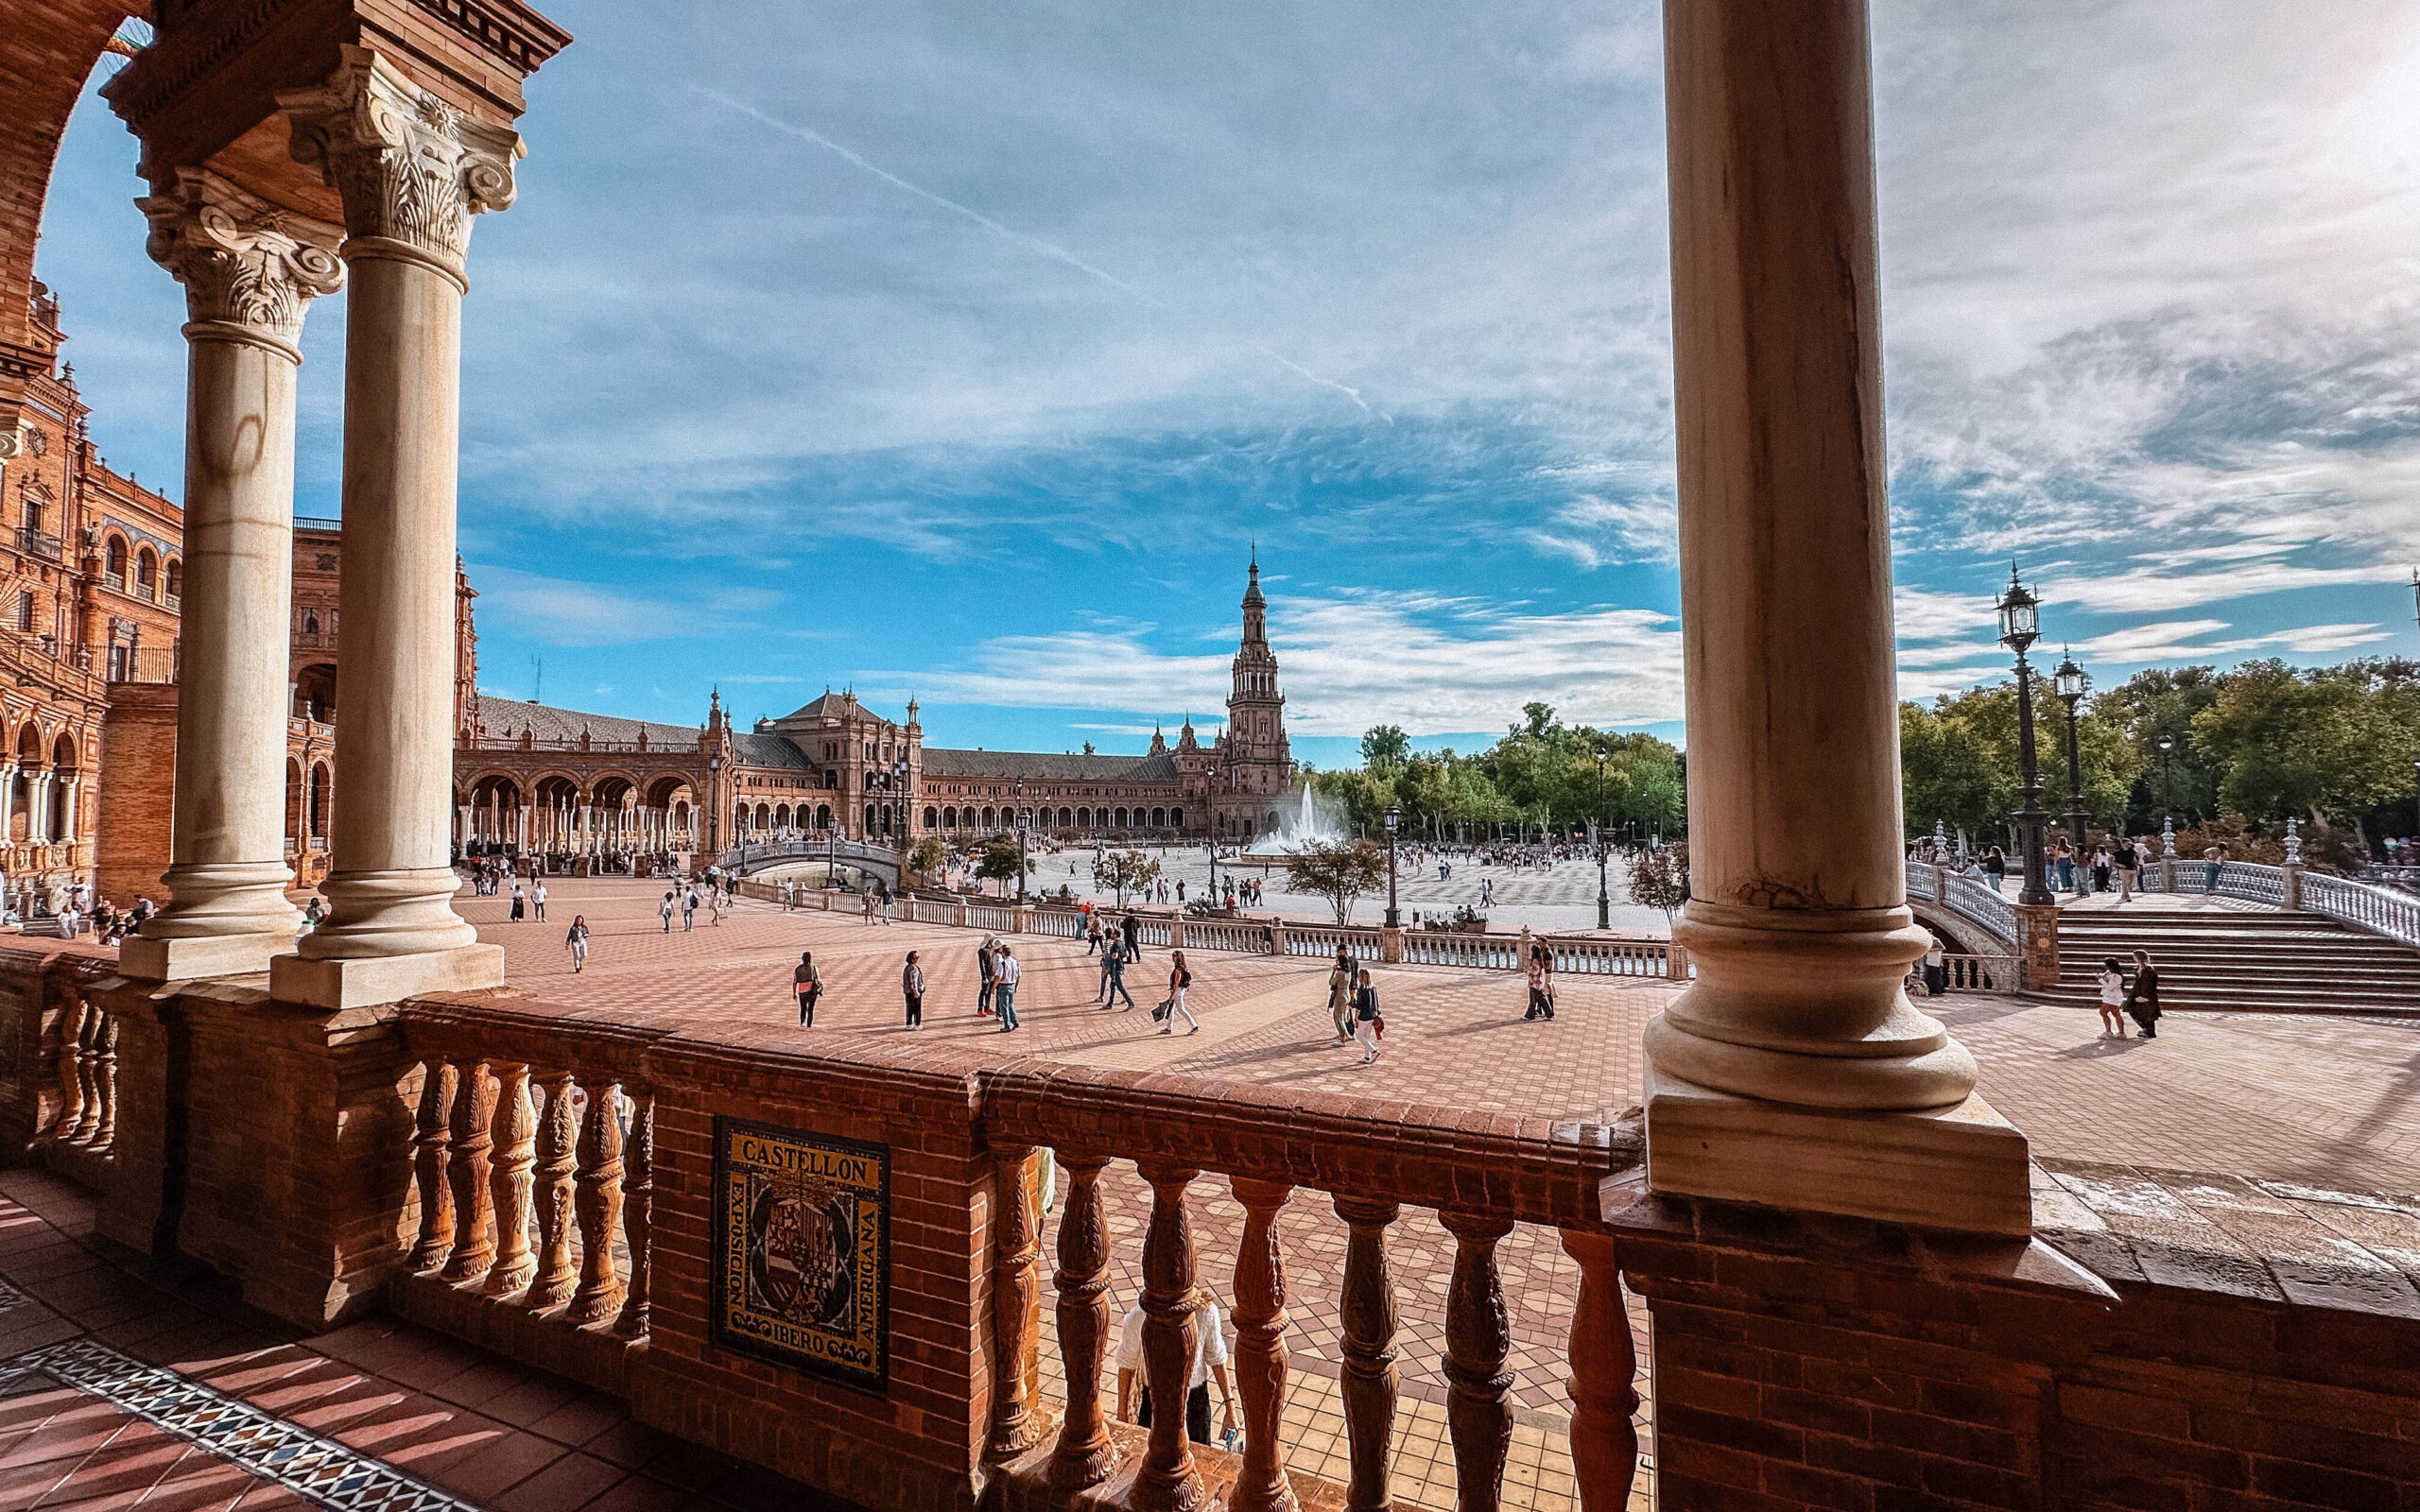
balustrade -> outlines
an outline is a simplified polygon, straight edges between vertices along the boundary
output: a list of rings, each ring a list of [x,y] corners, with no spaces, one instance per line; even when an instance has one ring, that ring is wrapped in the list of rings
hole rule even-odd
[[[2012,956],[1945,953],[1943,960],[1946,989],[1954,991],[1987,992],[2014,989],[2017,982],[2016,962]]]
[[[1652,940],[1543,936],[1559,974],[1616,975],[1664,978],[1672,974],[1672,953],[1668,941]]]
[[[55,1076],[60,1102],[58,1115],[48,1130],[49,1142],[104,1155],[113,1148],[116,1127],[118,1023],[115,1018],[89,1001],[74,997],[63,1009],[59,1022]]]

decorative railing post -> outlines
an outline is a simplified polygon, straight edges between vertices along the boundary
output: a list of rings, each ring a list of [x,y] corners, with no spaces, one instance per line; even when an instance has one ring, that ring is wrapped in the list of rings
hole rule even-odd
[[[614,1331],[621,1337],[635,1338],[650,1332],[650,1279],[654,1096],[651,1092],[631,1094],[636,1108],[625,1151],[624,1229],[630,1260],[625,1297]]]
[[[60,1013],[56,1070],[60,1100],[60,1113],[52,1126],[52,1139],[61,1143],[72,1143],[85,1108],[80,1071],[86,1017],[97,1011],[80,998],[72,998]]]
[[[534,1202],[539,1235],[538,1253],[526,1301],[533,1309],[550,1308],[569,1299],[578,1279],[571,1245],[575,1148],[578,1127],[573,1079],[569,1073],[552,1073],[539,1081],[546,1098],[537,1135]]]
[[[1342,1353],[1340,1388],[1350,1452],[1350,1469],[1346,1503],[1347,1512],[1389,1512],[1391,1441],[1399,1382],[1393,1340],[1398,1318],[1386,1251],[1386,1229],[1398,1214],[1396,1203],[1338,1196],[1334,1200],[1335,1211],[1349,1227],[1341,1307]]]
[[[97,1006],[86,1002],[83,1005],[77,1042],[75,1070],[78,1091],[78,1116],[70,1138],[74,1143],[90,1143],[98,1126],[101,1113],[97,1083],[98,1042],[106,1016]]]
[[[407,1263],[413,1270],[425,1270],[441,1265],[449,1251],[453,1240],[454,1206],[447,1179],[448,1143],[447,1116],[456,1080],[453,1068],[441,1059],[430,1059],[423,1065],[423,1086],[416,1114],[413,1168],[419,1206],[418,1237]]]
[[[473,1057],[454,1059],[457,1085],[449,1114],[450,1159],[446,1175],[453,1193],[455,1219],[454,1244],[441,1278],[454,1282],[483,1277],[494,1253],[490,1188],[492,1136],[490,1126],[495,1104],[495,1092],[488,1078],[486,1063]]]
[[[984,1457],[994,1462],[1012,1460],[1039,1442],[1039,1429],[1027,1395],[1027,1367],[1038,1346],[1038,1235],[1031,1188],[1035,1150],[1026,1146],[1005,1146],[994,1151],[994,1243],[992,1305],[994,1351],[992,1422]]]
[[[1069,1172],[1069,1191],[1059,1220],[1055,1285],[1058,1336],[1067,1385],[1066,1411],[1049,1469],[1050,1485],[1063,1490],[1088,1487],[1107,1479],[1115,1469],[1115,1452],[1100,1400],[1100,1377],[1108,1348],[1110,1320],[1107,1301],[1109,1251],[1098,1177],[1107,1162],[1106,1158],[1060,1150],[1057,1161]]]
[[[1564,1230],[1562,1246],[1580,1265],[1581,1281],[1569,1334],[1570,1394],[1574,1406],[1570,1434],[1571,1453],[1582,1512],[1620,1512],[1627,1507],[1637,1468],[1638,1441],[1633,1419],[1640,1400],[1634,1388],[1635,1356],[1631,1328],[1621,1297],[1615,1242],[1609,1235]]]
[[[500,1086],[494,1112],[491,1176],[495,1227],[495,1251],[485,1286],[491,1295],[505,1295],[526,1288],[538,1266],[529,1239],[536,1121],[529,1094],[529,1070],[526,1064],[497,1063],[493,1068]]]
[[[116,1016],[103,1012],[97,1040],[95,1079],[98,1110],[90,1143],[95,1149],[110,1148],[113,1143],[117,1109],[115,1078],[120,1024]]]
[[[1152,1416],[1146,1451],[1134,1479],[1132,1504],[1138,1512],[1190,1512],[1207,1499],[1191,1453],[1184,1428],[1192,1370],[1198,1346],[1195,1288],[1195,1254],[1185,1205],[1185,1189],[1199,1172],[1190,1168],[1153,1164],[1139,1164],[1140,1174],[1152,1189],[1153,1200],[1142,1252],[1143,1344]]]
[[[1234,1281],[1235,1314],[1237,1335],[1236,1366],[1245,1433],[1243,1463],[1230,1498],[1231,1512],[1292,1512],[1297,1503],[1282,1460],[1281,1419],[1288,1369],[1286,1288],[1283,1256],[1274,1232],[1273,1222],[1292,1194],[1288,1184],[1231,1177],[1231,1192],[1246,1214]]]
[[[617,1080],[610,1076],[581,1077],[579,1086],[588,1099],[577,1148],[575,1207],[582,1248],[580,1279],[565,1315],[576,1324],[592,1324],[614,1314],[625,1297],[612,1253],[614,1232],[620,1216],[622,1198],[622,1131],[615,1103],[619,1096]]]
[[[1495,1257],[1495,1246],[1512,1228],[1508,1216],[1441,1211],[1440,1219],[1458,1243],[1447,1299],[1444,1370],[1449,1382],[1447,1415],[1458,1485],[1458,1512],[1496,1512],[1514,1422],[1510,1392],[1514,1378],[1509,1367],[1510,1326]]]

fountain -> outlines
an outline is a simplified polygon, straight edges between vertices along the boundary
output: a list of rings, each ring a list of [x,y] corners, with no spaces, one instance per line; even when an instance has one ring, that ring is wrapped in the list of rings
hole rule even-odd
[[[1298,801],[1290,812],[1281,811],[1278,833],[1258,836],[1245,853],[1256,855],[1280,855],[1293,852],[1313,842],[1328,842],[1346,838],[1343,807],[1340,800],[1317,795],[1307,782],[1298,789]]]

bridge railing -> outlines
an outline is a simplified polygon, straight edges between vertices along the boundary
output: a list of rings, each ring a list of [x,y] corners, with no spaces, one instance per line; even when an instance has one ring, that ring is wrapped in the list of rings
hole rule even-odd
[[[2298,883],[2302,908],[2420,948],[2420,897],[2364,882],[2331,875],[2306,873]]]
[[[1949,908],[1987,930],[1994,937],[2013,944],[2018,937],[2016,915],[2013,906],[2002,894],[1973,879],[1945,873],[1940,900]]]

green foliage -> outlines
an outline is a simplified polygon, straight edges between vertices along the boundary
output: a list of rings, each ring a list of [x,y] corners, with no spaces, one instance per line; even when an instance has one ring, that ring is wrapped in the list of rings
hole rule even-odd
[[[1365,839],[1332,842],[1314,842],[1295,853],[1287,861],[1286,869],[1290,891],[1322,897],[1333,905],[1339,926],[1348,924],[1354,900],[1384,885],[1387,875],[1386,852]]]
[[[1689,900],[1689,855],[1686,844],[1674,842],[1644,850],[1630,860],[1629,892],[1631,901],[1637,905],[1657,908],[1667,914],[1668,923]]]
[[[2000,835],[2021,800],[2017,696],[2014,681],[1936,698],[1931,706],[1903,702],[1900,712],[1904,824],[1910,835],[1929,833],[1937,821],[1954,834]],[[2076,735],[2083,776],[2083,804],[2087,815],[2112,816],[2123,809],[2141,767],[2140,757],[2123,729],[2103,718],[2095,703],[2079,705]],[[2037,676],[2033,689],[2037,762],[2043,783],[2043,807],[2054,814],[2064,813],[2068,801],[2067,715],[2048,681]]]
[[[978,878],[1002,881],[1002,895],[1006,896],[1006,882],[1020,875],[1020,852],[1016,842],[1011,836],[994,836],[982,843],[976,873]],[[1032,862],[1027,861],[1024,869],[1032,870]]]
[[[1117,907],[1124,908],[1128,892],[1140,889],[1157,879],[1161,870],[1160,862],[1138,850],[1129,850],[1108,852],[1102,863],[1101,880],[1113,889]]]
[[[909,869],[914,872],[927,874],[937,871],[946,859],[947,850],[936,836],[927,835],[920,839],[908,852],[907,863]]]
[[[1374,772],[1390,772],[1402,766],[1409,754],[1409,737],[1400,726],[1389,724],[1372,728],[1361,739],[1360,749],[1365,767]]]
[[[2218,777],[2220,800],[2225,808],[2256,817],[2305,816],[2323,827],[2332,822],[2356,823],[2368,810],[2413,793],[2413,760],[2420,755],[2420,695],[2411,662],[2375,661],[2301,672],[2274,659],[2244,663],[2221,680],[2215,697],[2191,718],[2192,746]]]

